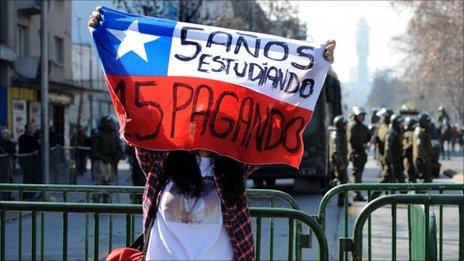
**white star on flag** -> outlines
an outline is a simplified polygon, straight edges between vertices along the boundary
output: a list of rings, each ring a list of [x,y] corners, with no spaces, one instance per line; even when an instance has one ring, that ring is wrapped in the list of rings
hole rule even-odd
[[[148,61],[146,50],[144,45],[149,42],[155,41],[161,37],[142,33],[139,32],[138,24],[138,20],[134,20],[125,31],[111,29],[107,29],[109,32],[121,41],[118,48],[116,60],[120,58],[132,50],[136,54],[146,62]]]

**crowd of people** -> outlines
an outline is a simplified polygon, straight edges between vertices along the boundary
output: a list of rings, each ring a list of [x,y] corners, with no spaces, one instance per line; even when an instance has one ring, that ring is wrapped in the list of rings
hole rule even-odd
[[[69,147],[64,147],[51,127],[50,132],[50,183],[76,183],[77,176],[85,174],[89,170],[87,166],[90,162],[90,173],[93,184],[98,185],[110,185],[117,184],[118,176],[118,162],[126,157],[131,166],[133,185],[140,186],[145,185],[145,177],[136,160],[134,149],[123,143],[119,136],[116,120],[110,116],[105,116],[100,119],[99,127],[88,136],[83,128],[78,126],[71,136]],[[0,183],[13,183],[15,174],[22,174],[22,184],[40,184],[44,182],[41,166],[41,146],[40,131],[31,124],[26,124],[24,133],[15,140],[9,129],[5,128],[1,129],[0,142]],[[96,194],[92,197],[95,202],[109,202],[108,196]],[[38,198],[38,193],[24,193],[23,199],[28,200]],[[12,199],[9,193],[0,194],[0,199]],[[64,164],[65,168],[58,168]]]
[[[329,155],[330,167],[332,175],[330,185],[334,186],[348,182],[348,175],[347,171],[349,162],[352,162],[352,171],[354,183],[362,183],[362,176],[368,157],[366,151],[372,147],[374,151],[374,157],[378,160],[381,170],[381,183],[430,182],[439,175],[440,165],[438,161],[440,152],[445,156],[445,150],[450,159],[450,151],[455,148],[457,142],[463,151],[464,139],[464,129],[456,125],[451,125],[449,117],[443,107],[439,107],[438,124],[434,123],[428,113],[415,111],[403,106],[396,115],[393,110],[387,108],[373,109],[370,126],[365,125],[366,111],[361,107],[353,107],[349,122],[342,116],[335,117],[332,125],[329,129]],[[366,201],[360,192],[356,192],[353,201]],[[345,194],[340,194],[338,205],[343,205]],[[435,140],[438,144],[434,145]]]

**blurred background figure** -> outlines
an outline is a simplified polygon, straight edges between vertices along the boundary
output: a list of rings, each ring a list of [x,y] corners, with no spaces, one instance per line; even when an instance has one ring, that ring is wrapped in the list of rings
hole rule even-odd
[[[416,183],[417,181],[417,175],[416,175],[413,163],[413,151],[412,153],[413,144],[414,130],[416,122],[413,118],[406,117],[404,124],[404,129],[402,142],[403,146],[403,163],[404,171],[407,177],[409,182]]]
[[[372,111],[371,118],[371,122],[369,126],[369,130],[372,137],[375,137],[375,134],[377,130],[380,118],[377,114],[378,110],[378,108],[373,108]],[[376,143],[372,140],[371,142],[373,146],[373,158],[375,159],[377,158],[378,150],[377,143]]]
[[[413,148],[413,162],[417,173],[418,178],[422,180],[424,183],[432,181],[431,166],[431,159],[433,152],[432,144],[431,143],[430,130],[431,120],[429,115],[425,112],[421,112],[418,117],[418,123],[414,131]]]
[[[123,144],[121,139],[119,137],[119,131],[118,133],[119,127],[117,121],[117,119],[112,115],[110,116],[106,116],[109,126],[112,135],[118,139],[118,143],[117,150],[118,156],[114,158],[112,158],[111,163],[111,165],[112,171],[115,177],[115,181],[117,185],[118,183],[118,164],[120,160],[124,158]]]
[[[364,108],[355,106],[353,109],[353,117],[348,126],[347,135],[349,151],[349,158],[352,163],[353,167],[352,169],[355,183],[362,183],[362,175],[367,159],[366,149],[368,148],[371,137],[369,130],[367,126],[363,124],[365,118],[366,112]],[[356,196],[352,199],[355,201],[366,201],[360,192],[356,192]]]
[[[66,176],[63,174],[67,168],[66,158],[64,152],[63,145],[60,141],[58,136],[54,128],[56,127],[50,126],[49,131],[49,139],[50,155],[49,153],[50,160],[50,164],[49,168],[50,170],[49,174],[50,176],[49,183],[56,184],[61,183],[60,177]]]
[[[5,128],[6,129],[1,129],[0,134],[0,183],[12,183],[14,169],[15,163],[15,143],[9,130]],[[0,194],[0,200],[10,200],[11,198],[9,192],[5,192]]]
[[[134,147],[131,146],[126,144],[125,148],[125,152],[126,156],[131,168],[131,174],[132,182],[133,186],[144,186],[146,181],[146,178],[137,160]],[[135,198],[135,203],[142,203],[142,195],[136,195]]]
[[[437,177],[439,176],[440,172],[441,165],[439,161],[440,161],[441,146],[440,145],[440,129],[436,123],[434,122],[432,118],[430,118],[430,131],[429,129],[430,137],[430,141],[432,146],[431,163],[431,171],[432,177],[438,178]]]
[[[15,147],[16,145],[16,143],[14,141],[12,134],[9,129],[5,129],[7,128],[3,129],[2,129],[0,133],[0,145],[5,151],[5,153],[7,153],[11,155],[13,157],[16,151]]]
[[[378,160],[381,168],[381,171],[380,176],[389,176],[392,174],[390,173],[383,173],[390,170],[386,167],[385,156],[385,147],[386,137],[389,129],[390,119],[393,114],[393,111],[384,107],[377,112],[377,116],[380,118],[380,122],[376,133],[373,139],[378,148],[379,154]]]
[[[88,151],[82,148],[90,145],[90,141],[89,138],[82,127],[78,126],[76,130],[73,134],[71,140],[71,146],[74,147],[74,151],[73,156],[75,161],[76,167],[76,171],[77,175],[83,175],[87,170],[86,165],[88,153]]]
[[[458,124],[458,142],[460,149],[461,152],[464,152],[464,125],[460,127],[459,126]]]
[[[438,127],[440,131],[440,146],[441,148],[442,158],[444,161],[447,157],[448,161],[450,159],[450,155],[452,140],[452,126],[450,122],[450,117],[442,105],[438,109],[438,116],[437,120],[439,126]]]
[[[107,116],[101,118],[98,130],[93,137],[91,143],[91,155],[94,163],[93,170],[95,173],[95,179],[94,183],[97,185],[110,185],[114,184],[116,176],[112,168],[113,159],[120,159],[122,152],[120,146],[120,141],[118,137],[111,128],[112,128]],[[94,194],[93,198],[94,202],[99,202],[102,197],[102,194]],[[103,197],[103,202],[108,203],[110,199],[108,195],[104,194]]]
[[[16,147],[17,143],[15,142],[12,134],[10,130],[5,128],[1,130],[0,135],[0,145],[8,156],[9,165],[12,172],[15,168],[16,162],[15,154],[16,152]]]
[[[18,143],[19,150],[18,151],[18,162],[21,168],[23,176],[23,184],[38,184],[42,183],[42,178],[40,165],[40,157],[39,153],[40,149],[39,139],[38,133],[32,124],[25,124],[25,133],[19,136]],[[24,199],[34,199],[39,195],[36,193],[29,193],[25,192],[24,195]]]
[[[403,121],[403,117],[400,115],[393,114],[390,119],[389,128],[386,135],[384,153],[384,164],[385,169],[382,173],[380,183],[404,183],[405,181],[403,162],[402,126]],[[378,191],[375,191],[372,196],[374,198],[378,197],[382,193]]]
[[[460,132],[460,127],[458,123],[456,123],[451,126],[451,151],[454,152],[459,152],[460,150],[459,138]],[[458,149],[456,151],[456,145],[458,145]]]
[[[344,184],[348,182],[347,170],[348,166],[348,153],[346,131],[347,120],[342,116],[340,115],[335,117],[333,121],[333,125],[329,127],[329,157],[331,172],[334,176],[330,183],[330,187],[333,187],[339,184]],[[338,206],[344,206],[344,199],[346,195],[340,192],[338,200]]]
[[[404,170],[402,157],[403,155],[402,135],[403,129],[402,131],[403,116],[395,114],[391,116],[389,128],[386,136],[385,147],[385,163],[386,171],[382,172],[386,176],[382,176],[380,183],[394,183],[396,182],[401,183],[405,182],[403,171]]]

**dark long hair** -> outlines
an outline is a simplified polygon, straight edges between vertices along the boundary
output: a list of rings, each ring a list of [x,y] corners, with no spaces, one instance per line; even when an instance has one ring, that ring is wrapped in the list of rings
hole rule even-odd
[[[204,190],[203,182],[199,167],[197,163],[195,155],[191,152],[187,151],[171,151],[168,155],[164,163],[164,173],[166,174],[167,178],[173,181],[178,191],[183,195],[191,197],[200,197]],[[228,157],[213,154],[213,171],[217,179],[217,185],[223,189],[223,197],[230,202],[235,202],[239,200],[245,189],[245,184],[244,177],[246,169],[245,165]]]

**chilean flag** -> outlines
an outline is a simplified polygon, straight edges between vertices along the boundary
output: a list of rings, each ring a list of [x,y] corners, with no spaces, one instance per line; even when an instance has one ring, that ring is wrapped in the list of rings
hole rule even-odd
[[[330,64],[323,57],[324,45],[294,40],[263,34],[173,21],[124,13],[103,7],[101,11],[103,21],[91,32],[105,73],[109,91],[120,125],[120,132],[128,144],[153,150],[185,150],[204,149],[228,156],[245,163],[254,164],[273,164],[282,163],[298,168],[304,149],[301,135],[310,120]]]

